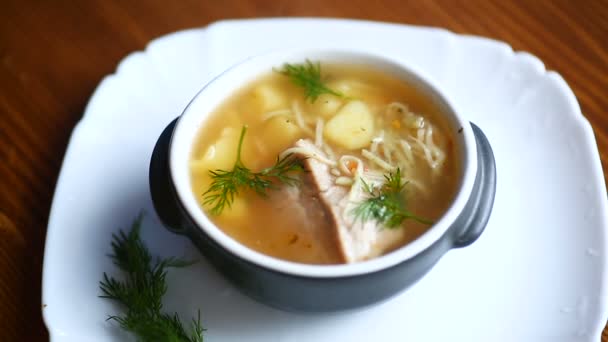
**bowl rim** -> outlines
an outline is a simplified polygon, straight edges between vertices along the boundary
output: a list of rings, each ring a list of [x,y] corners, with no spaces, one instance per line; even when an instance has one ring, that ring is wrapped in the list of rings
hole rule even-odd
[[[270,270],[295,276],[318,278],[348,277],[371,273],[386,269],[411,259],[430,247],[447,233],[463,211],[472,192],[477,171],[477,149],[474,134],[470,125],[458,112],[451,99],[432,78],[412,64],[393,56],[383,56],[355,49],[321,48],[302,48],[276,51],[250,57],[230,67],[208,82],[193,98],[186,107],[176,123],[171,139],[169,150],[169,165],[170,175],[177,198],[195,225],[199,229],[232,255]],[[415,82],[444,107],[444,111],[452,125],[459,132],[453,136],[460,153],[461,179],[454,198],[446,211],[429,229],[417,238],[401,247],[384,255],[364,261],[349,264],[329,265],[312,265],[283,260],[263,254],[247,247],[225,233],[211,221],[207,215],[200,207],[191,188],[191,179],[188,162],[192,154],[193,141],[209,116],[217,107],[238,89],[260,76],[285,63],[301,63],[307,59],[324,62],[342,62],[368,65],[381,70],[397,73],[401,77]]]

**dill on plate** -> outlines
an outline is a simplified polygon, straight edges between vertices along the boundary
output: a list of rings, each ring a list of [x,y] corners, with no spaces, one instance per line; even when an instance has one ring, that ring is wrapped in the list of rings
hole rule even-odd
[[[197,318],[190,321],[189,333],[176,312],[172,314],[162,311],[162,300],[167,290],[166,276],[168,268],[190,266],[193,262],[175,258],[153,258],[148,249],[141,240],[140,233],[143,214],[139,214],[132,224],[129,232],[120,231],[114,235],[111,244],[112,252],[109,256],[117,267],[122,271],[121,275],[115,278],[104,272],[103,277],[99,284],[102,293],[101,297],[115,301],[121,305],[123,312],[115,315],[110,315],[107,319],[117,322],[121,328],[134,334],[138,341],[195,342],[202,342],[204,329],[201,324],[199,310]]]

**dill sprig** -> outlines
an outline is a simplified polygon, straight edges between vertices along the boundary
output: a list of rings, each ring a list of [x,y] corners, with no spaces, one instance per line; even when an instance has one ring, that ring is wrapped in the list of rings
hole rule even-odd
[[[286,63],[279,72],[284,75],[289,77],[294,84],[305,89],[305,98],[313,102],[322,94],[331,94],[340,97],[344,97],[344,95],[337,91],[328,88],[323,82],[321,76],[321,67],[320,62],[313,63],[307,59],[304,64],[292,64]]]
[[[250,189],[259,195],[263,197],[267,196],[267,190],[275,188],[276,181],[289,185],[296,185],[299,180],[291,175],[292,172],[303,171],[303,167],[301,159],[289,154],[282,158],[277,157],[275,164],[258,172],[253,172],[243,164],[241,157],[241,153],[244,137],[247,130],[247,126],[243,126],[240,136],[237,151],[237,155],[235,163],[231,171],[218,169],[214,170],[209,170],[209,174],[212,179],[211,185],[203,194],[203,204],[209,207],[209,212],[214,215],[219,215],[226,207],[230,208],[239,192],[245,189]]]
[[[162,299],[167,290],[166,276],[168,268],[189,266],[192,262],[176,258],[153,258],[149,251],[140,238],[140,232],[143,216],[141,213],[134,221],[128,234],[121,230],[117,234],[113,234],[111,258],[116,266],[125,273],[123,277],[119,280],[104,273],[99,285],[103,295],[99,296],[116,301],[126,309],[122,315],[111,315],[107,319],[115,321],[124,329],[134,334],[138,341],[202,342],[204,329],[201,324],[199,310],[197,319],[192,319],[189,334],[175,312],[173,315],[162,312]]]
[[[403,183],[399,167],[395,172],[384,175],[385,179],[385,183],[380,187],[374,187],[361,180],[366,191],[369,193],[370,197],[358,204],[353,210],[354,217],[363,221],[375,220],[390,229],[400,227],[404,220],[410,219],[428,225],[432,224],[432,221],[420,217],[415,215],[406,209],[405,190],[405,186],[408,182]]]

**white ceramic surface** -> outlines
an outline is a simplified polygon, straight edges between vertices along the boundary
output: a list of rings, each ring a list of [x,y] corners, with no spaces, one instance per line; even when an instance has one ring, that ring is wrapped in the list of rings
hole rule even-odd
[[[150,153],[162,129],[179,114],[200,87],[214,75],[243,58],[279,47],[325,46],[363,48],[373,53],[396,56],[426,73],[439,82],[461,112],[483,129],[495,150],[498,182],[494,211],[485,232],[472,246],[448,252],[429,274],[409,290],[384,303],[365,309],[338,314],[300,315],[274,310],[244,297],[215,272],[203,259],[193,267],[170,271],[166,308],[188,319],[201,307],[207,341],[542,341],[598,341],[608,315],[607,198],[598,152],[590,125],[582,115],[572,91],[558,74],[546,71],[541,61],[527,53],[514,53],[508,45],[483,38],[457,35],[438,29],[345,20],[279,19],[219,22],[206,28],[179,32],[152,41],[144,52],[133,53],[121,62],[116,73],[103,80],[87,106],[83,119],[74,129],[59,178],[49,220],[43,274],[43,314],[53,342],[84,341],[119,341],[128,337],[105,318],[118,310],[112,302],[99,298],[98,282],[103,272],[115,270],[107,256],[112,231],[128,226],[140,209],[148,211],[143,236],[155,254],[201,258],[188,239],[164,231],[153,211],[148,188],[147,174]]]

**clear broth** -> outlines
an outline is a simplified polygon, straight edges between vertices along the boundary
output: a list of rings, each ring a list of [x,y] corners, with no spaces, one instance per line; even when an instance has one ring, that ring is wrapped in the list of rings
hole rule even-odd
[[[247,168],[256,171],[274,164],[279,153],[294,144],[296,140],[307,137],[304,133],[286,134],[284,128],[294,117],[275,115],[278,119],[265,120],[269,115],[281,110],[291,108],[292,101],[299,101],[303,110],[310,113],[325,98],[320,98],[313,104],[304,98],[302,88],[292,84],[288,78],[276,72],[270,72],[235,92],[210,115],[195,141],[191,158],[191,179],[192,189],[203,211],[203,194],[212,182],[207,170],[218,169],[231,170],[235,160],[239,133],[244,124],[249,127],[243,144],[242,159]],[[408,208],[417,215],[436,221],[446,211],[454,196],[460,174],[453,144],[453,130],[443,121],[440,107],[413,85],[366,66],[322,64],[322,71],[325,82],[341,89],[347,89],[353,97],[366,102],[376,115],[385,115],[382,108],[394,101],[405,103],[412,112],[418,113],[435,126],[435,135],[441,136],[445,143],[447,156],[442,167],[442,175],[431,180],[430,169],[424,165],[414,168],[415,176],[431,189],[427,196],[413,196],[408,199]],[[249,248],[273,257],[301,263],[314,264],[331,264],[340,263],[340,259],[332,244],[330,234],[320,234],[308,226],[310,222],[279,200],[264,198],[249,192],[240,193],[231,209],[227,209],[219,216],[210,216],[211,220],[225,233]],[[405,221],[401,240],[386,252],[404,245],[424,233],[430,227],[413,221]],[[274,101],[274,105],[268,106],[267,89],[280,90],[283,100]],[[338,155],[345,150],[332,145]],[[278,117],[286,121],[280,124]],[[349,84],[356,84],[348,88],[344,88]]]

